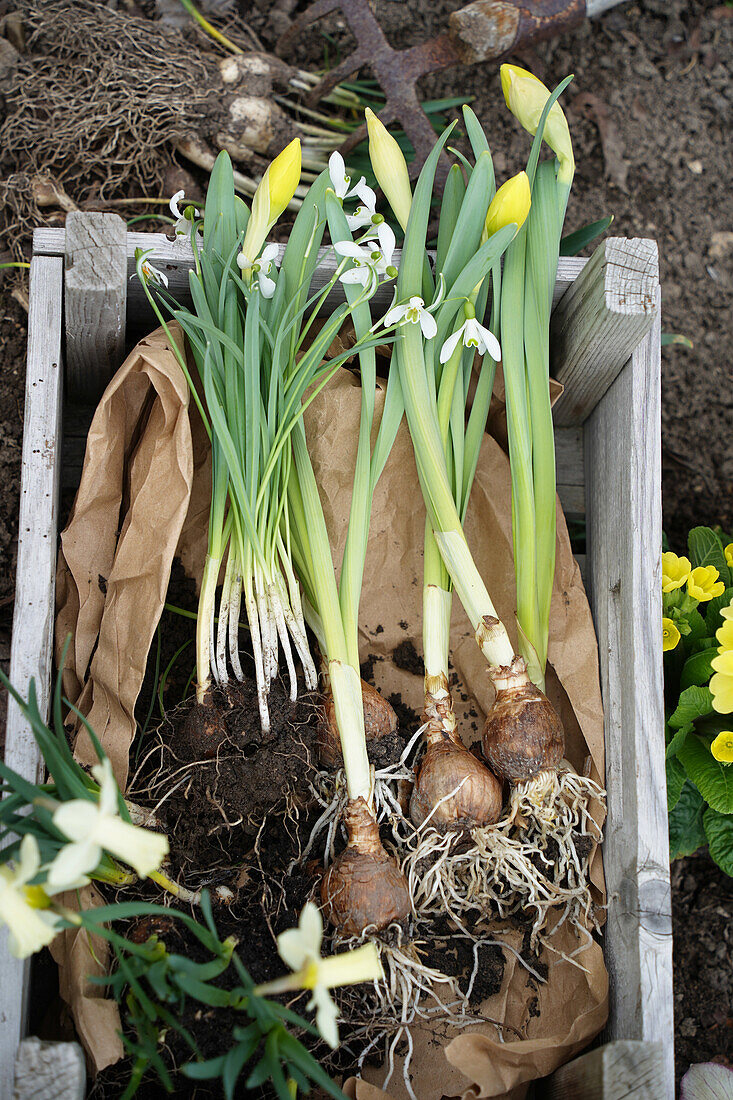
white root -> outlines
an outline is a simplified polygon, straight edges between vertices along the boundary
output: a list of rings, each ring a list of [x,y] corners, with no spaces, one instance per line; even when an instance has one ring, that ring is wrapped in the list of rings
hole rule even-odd
[[[269,712],[267,700],[267,686],[265,680],[262,643],[257,605],[252,589],[251,573],[246,575],[244,587],[245,606],[249,623],[253,654],[261,727],[263,733],[269,732],[270,728]]]
[[[230,551],[228,555],[221,595],[216,637],[216,663],[218,672],[219,684],[227,685],[229,680],[226,655],[226,645],[228,629],[233,575],[234,559],[230,546]]]
[[[229,614],[229,654],[232,667],[236,679],[241,683],[244,679],[244,674],[241,665],[239,654],[239,619],[241,607],[242,583],[241,569],[237,563],[232,587]]]
[[[272,609],[278,637],[284,654],[289,677],[290,691],[290,699],[293,703],[297,700],[298,692],[297,678],[290,640],[290,636],[288,632],[279,595],[273,583],[267,585],[267,592],[269,603]]]

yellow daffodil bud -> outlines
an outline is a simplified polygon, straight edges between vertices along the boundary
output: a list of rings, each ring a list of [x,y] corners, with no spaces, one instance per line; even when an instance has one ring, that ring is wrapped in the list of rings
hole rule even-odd
[[[273,160],[266,170],[257,188],[253,200],[242,249],[242,255],[248,263],[240,265],[244,268],[252,265],[257,258],[271,228],[285,210],[292,199],[300,180],[301,168],[301,148],[300,141],[297,137]]]
[[[722,625],[716,632],[716,638],[718,642],[719,652],[729,651],[733,650],[733,618],[727,618]]]
[[[667,617],[663,617],[662,621],[663,633],[663,651],[666,652],[674,649],[677,645],[681,636],[679,631],[673,620]]]
[[[690,596],[700,602],[706,602],[721,595],[725,589],[724,583],[718,580],[720,572],[713,566],[703,566],[692,570],[687,581],[687,591]]]
[[[529,213],[531,202],[531,194],[529,182],[526,172],[522,171],[505,182],[497,191],[489,207],[485,224],[485,230],[487,239],[504,227],[512,223],[516,223],[518,229],[522,226]]]
[[[404,231],[408,221],[412,200],[412,194],[406,161],[397,141],[389,133],[371,109],[366,108],[365,113],[369,138],[369,154],[375,177]]]
[[[729,543],[724,549],[725,558],[727,563],[730,567],[733,567],[733,543]]]
[[[536,134],[542,112],[550,95],[549,91],[541,81],[528,71],[516,65],[503,64],[500,69],[502,88],[507,106],[521,124],[532,136]],[[550,110],[545,124],[544,139],[560,161],[561,171],[572,174],[574,170],[574,159],[571,140],[567,120],[559,103],[555,102]]]
[[[733,731],[722,731],[716,737],[710,745],[711,753],[716,760],[726,765],[733,762]]]
[[[713,698],[713,707],[716,712],[726,714],[733,712],[733,651],[726,651],[714,658],[711,663],[715,673],[712,677],[709,685]]]
[[[662,556],[662,592],[668,593],[683,586],[689,577],[691,570],[691,563],[687,557],[679,557],[672,552],[664,552]]]

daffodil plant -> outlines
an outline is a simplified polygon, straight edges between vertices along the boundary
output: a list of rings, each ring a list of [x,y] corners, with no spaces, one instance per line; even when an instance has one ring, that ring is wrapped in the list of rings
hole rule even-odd
[[[711,856],[726,873],[733,876],[733,788],[730,767],[733,762],[733,540],[710,528],[698,527],[689,532],[687,556],[667,550],[662,554],[662,646],[664,653],[666,764],[671,858],[691,853],[707,842]]]

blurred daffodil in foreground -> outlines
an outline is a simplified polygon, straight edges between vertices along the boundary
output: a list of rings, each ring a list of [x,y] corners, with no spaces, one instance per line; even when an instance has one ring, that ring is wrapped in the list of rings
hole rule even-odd
[[[50,904],[47,895],[39,888],[28,885],[40,870],[41,861],[37,839],[31,834],[25,834],[19,846],[19,860],[0,865],[0,920],[9,928],[9,951],[15,957],[23,960],[52,942],[62,922],[57,915],[43,911]]]
[[[376,980],[385,977],[375,943],[369,943],[338,955],[322,958],[323,923],[320,911],[313,902],[308,902],[303,908],[297,928],[287,930],[277,937],[278,954],[294,973],[256,987],[255,994],[270,995],[302,989],[313,991],[307,1009],[316,1011],[316,1025],[321,1036],[334,1050],[338,1045],[338,1008],[329,993],[329,989]]]
[[[713,659],[711,663],[714,673],[709,684],[713,697],[713,709],[719,713],[727,714],[733,712],[733,649],[722,653]]]

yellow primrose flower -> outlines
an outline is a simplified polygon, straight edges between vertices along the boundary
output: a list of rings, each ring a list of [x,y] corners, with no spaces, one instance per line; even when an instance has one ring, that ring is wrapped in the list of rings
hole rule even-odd
[[[726,561],[729,566],[733,567],[733,543],[729,543],[724,549],[724,552]]]
[[[369,154],[373,170],[378,183],[404,231],[406,227],[412,202],[412,194],[406,161],[398,143],[370,108],[366,108],[365,112],[369,141]]]
[[[711,752],[715,759],[720,762],[727,765],[733,762],[733,731],[722,731],[713,741],[710,746]]]
[[[41,863],[39,848],[35,837],[31,834],[26,834],[21,841],[18,860],[13,860],[13,868],[8,864],[0,865],[0,922],[6,924],[9,930],[8,948],[15,958],[25,959],[52,942],[60,927],[61,919],[56,915],[41,911],[48,905],[47,895],[38,887],[27,886],[28,882],[38,874]]]
[[[292,199],[300,180],[301,168],[301,148],[300,141],[297,137],[273,160],[267,168],[255,192],[242,248],[242,256],[246,261],[239,264],[243,269],[254,264],[270,230]]]
[[[527,70],[513,64],[503,64],[500,69],[502,88],[507,106],[521,124],[532,136],[536,134],[542,112],[551,93],[543,83]],[[550,110],[545,124],[544,139],[560,161],[560,170],[564,175],[573,174],[575,165],[571,139],[567,120],[559,103],[555,102]]]
[[[687,557],[679,557],[672,552],[664,552],[662,556],[662,589],[665,594],[681,587],[685,584],[691,571],[691,563]]]
[[[713,659],[711,664],[715,672],[711,679],[709,684],[713,697],[713,707],[716,712],[727,714],[733,712],[733,649],[720,654]]]
[[[662,621],[663,635],[663,652],[672,650],[676,647],[680,639],[680,633],[673,620],[667,617],[663,617]]]
[[[485,230],[487,239],[510,223],[516,223],[518,229],[522,226],[529,213],[531,202],[531,192],[528,178],[526,172],[522,171],[505,182],[497,191],[488,209],[485,225]]]
[[[706,602],[721,595],[725,589],[724,583],[718,580],[720,572],[713,566],[703,566],[693,569],[687,581],[687,592],[693,598],[701,602]]]
[[[323,1039],[334,1049],[338,1046],[338,1008],[327,990],[336,987],[381,979],[384,975],[376,945],[368,943],[352,950],[323,959],[320,954],[323,935],[323,925],[320,910],[313,902],[308,902],[302,910],[298,927],[286,931],[277,936],[278,954],[294,973],[255,987],[254,992],[259,995],[275,994],[300,989],[312,990],[312,997],[307,1006],[307,1010],[316,1009],[316,1026]]]
[[[733,650],[733,617],[727,617],[723,624],[716,632],[716,636],[719,646],[719,654],[728,651]]]

